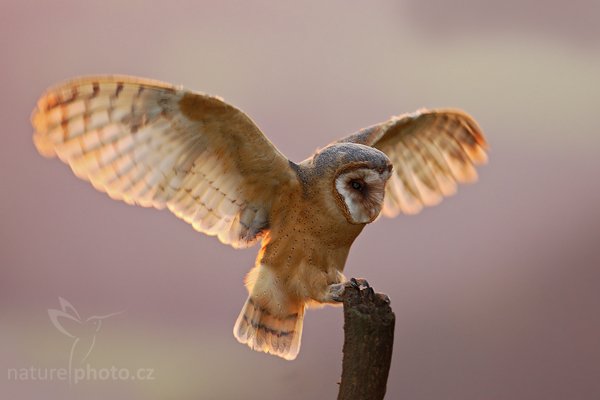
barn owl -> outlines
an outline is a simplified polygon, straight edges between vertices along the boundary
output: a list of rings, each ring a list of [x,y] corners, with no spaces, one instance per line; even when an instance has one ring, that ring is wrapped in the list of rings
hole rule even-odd
[[[301,163],[291,162],[274,146],[246,114],[219,98],[157,81],[125,76],[100,76],[74,79],[47,90],[40,98],[32,115],[34,145],[42,155],[59,159],[70,166],[74,174],[114,199],[141,206],[167,209],[200,231],[236,248],[245,248],[261,242],[261,247],[254,266],[246,276],[245,282],[249,295],[234,326],[234,337],[251,348],[292,360],[300,350],[303,319],[306,307],[339,303],[346,280],[342,272],[352,243],[366,225],[382,214],[388,217],[418,213],[423,207],[434,205],[455,192],[457,183],[472,182],[477,176],[474,166],[485,162],[487,145],[478,124],[467,113],[452,109],[424,110],[393,117],[328,145]]]

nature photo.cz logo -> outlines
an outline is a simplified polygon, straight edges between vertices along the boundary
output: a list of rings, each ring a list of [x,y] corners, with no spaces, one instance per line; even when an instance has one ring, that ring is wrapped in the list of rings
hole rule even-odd
[[[48,314],[51,322],[56,329],[71,340],[67,368],[38,368],[34,367],[22,368],[8,368],[8,379],[23,381],[29,380],[44,381],[62,380],[74,384],[88,380],[94,381],[121,380],[155,380],[153,368],[139,368],[135,371],[125,368],[118,368],[114,366],[107,368],[95,368],[86,362],[93,350],[104,320],[124,313],[122,311],[101,315],[90,316],[84,319],[70,302],[59,296],[60,309],[48,309]]]

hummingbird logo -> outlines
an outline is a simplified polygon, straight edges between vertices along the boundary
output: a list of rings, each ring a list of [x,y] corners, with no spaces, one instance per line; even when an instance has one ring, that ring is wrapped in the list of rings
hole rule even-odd
[[[102,321],[113,316],[123,313],[123,311],[99,316],[91,316],[84,320],[71,303],[59,296],[60,309],[48,309],[49,318],[56,329],[73,340],[71,347],[69,358],[69,372],[71,370],[74,360],[79,362],[79,364],[83,364],[93,350],[96,341],[96,337],[102,326]]]

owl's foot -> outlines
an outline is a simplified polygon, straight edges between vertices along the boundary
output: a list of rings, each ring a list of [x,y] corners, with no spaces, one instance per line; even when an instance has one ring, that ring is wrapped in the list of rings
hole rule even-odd
[[[349,281],[341,283],[329,285],[327,293],[327,301],[332,302],[342,302],[343,300],[342,296],[344,292],[347,287],[353,287],[359,289],[366,289],[373,293],[373,290],[365,279],[361,279],[351,278]]]
[[[328,302],[342,302],[342,296],[344,292],[346,285],[346,283],[339,283],[337,284],[333,284],[328,286],[327,291],[327,293],[325,297],[325,301]]]
[[[362,287],[366,289],[372,289],[369,284],[368,281],[362,278],[357,278],[359,279],[353,278],[351,278],[349,282],[350,285],[358,289],[362,289],[360,288]]]

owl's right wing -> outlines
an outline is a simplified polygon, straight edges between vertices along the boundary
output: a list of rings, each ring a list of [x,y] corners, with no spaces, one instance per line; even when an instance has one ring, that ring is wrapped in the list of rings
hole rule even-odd
[[[75,79],[48,90],[40,99],[32,116],[32,123],[35,129],[34,142],[39,152],[48,157],[58,156],[80,178],[88,181],[97,189],[118,200],[147,207],[166,208],[201,232],[218,237],[221,242],[237,247],[246,247],[255,243],[268,228],[272,200],[293,176],[288,160],[272,144],[246,114],[218,98],[186,90],[160,82],[125,76],[103,76]]]
[[[455,194],[457,183],[467,183],[476,180],[477,174],[474,166],[487,162],[487,144],[479,126],[474,119],[463,111],[451,109],[428,110],[424,109],[413,113],[396,116],[385,122],[364,129],[339,141],[357,143],[374,147],[385,153],[393,164],[394,171],[387,184],[382,212],[385,216],[394,217],[400,213],[409,214],[416,214],[425,206],[437,205],[444,197]]]

